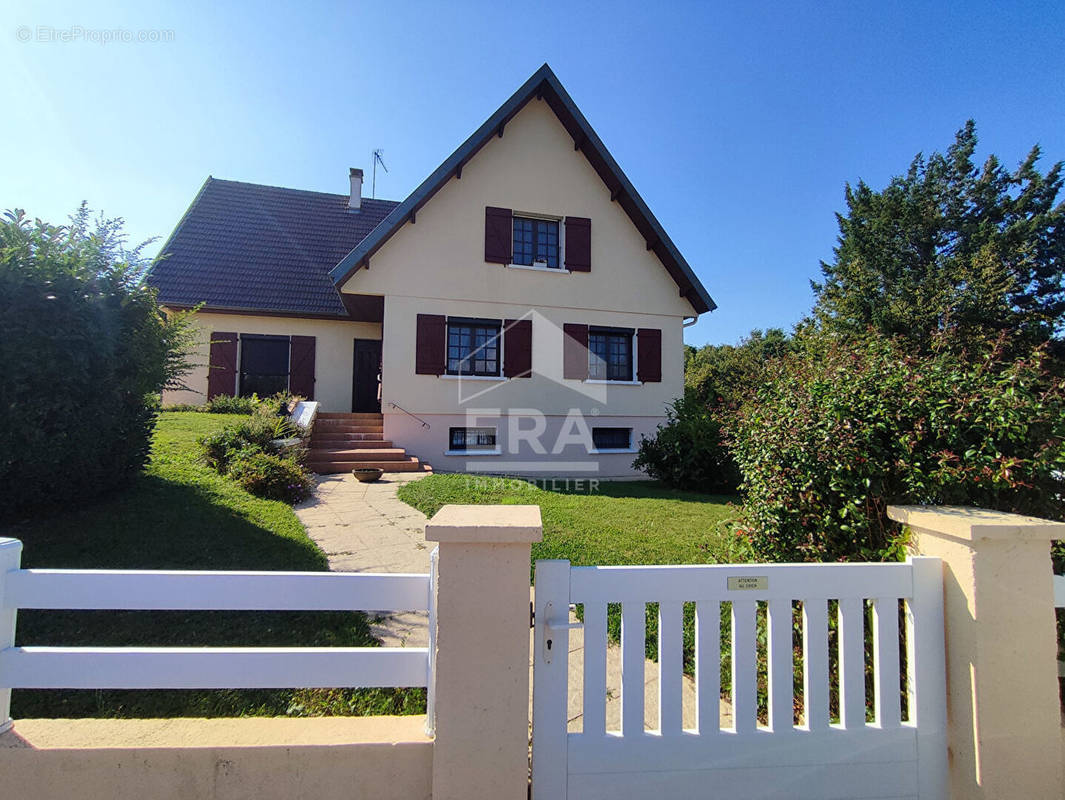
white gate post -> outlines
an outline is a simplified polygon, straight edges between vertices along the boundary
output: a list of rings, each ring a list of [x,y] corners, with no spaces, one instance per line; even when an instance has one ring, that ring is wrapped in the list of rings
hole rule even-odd
[[[972,508],[911,506],[888,508],[889,517],[910,527],[912,551],[942,558],[945,628],[950,796],[956,800],[1061,797],[1065,778],[1057,673],[1057,651],[1050,541],[1065,537],[1065,523]],[[915,569],[915,592],[920,590],[919,570]]]
[[[568,623],[570,595],[570,562],[566,560],[537,560],[535,571],[535,630],[532,655],[534,688],[533,697],[533,800],[563,800],[567,797],[568,677],[568,628],[550,628],[549,622]]]
[[[16,609],[5,604],[6,575],[10,571],[19,569],[22,545],[18,539],[0,538],[0,650],[14,646],[15,638]],[[11,690],[4,687],[4,676],[0,674],[0,733],[7,731],[13,724],[10,714],[10,704]]]
[[[542,539],[541,517],[538,506],[471,506],[446,505],[426,523],[425,540],[439,542],[436,578],[435,691],[435,733],[432,788],[432,800],[469,800],[473,798],[525,800],[528,791],[529,659],[529,576],[531,543]]]
[[[947,800],[949,794],[947,728],[943,585],[943,571],[941,559],[933,557],[911,557],[909,561],[913,570],[913,595],[906,608],[909,711],[910,723],[917,725],[917,767],[918,797],[922,800]]]

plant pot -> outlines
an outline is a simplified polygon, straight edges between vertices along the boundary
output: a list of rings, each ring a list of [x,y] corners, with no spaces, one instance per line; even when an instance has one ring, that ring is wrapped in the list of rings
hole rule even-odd
[[[351,471],[359,482],[375,482],[382,476],[383,472],[382,468],[356,468]]]

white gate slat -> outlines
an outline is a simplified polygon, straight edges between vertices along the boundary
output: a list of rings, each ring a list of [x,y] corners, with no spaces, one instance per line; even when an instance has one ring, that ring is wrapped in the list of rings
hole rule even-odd
[[[682,697],[683,647],[682,628],[683,606],[680,602],[670,601],[659,604],[659,726],[662,736],[679,736],[683,728]]]
[[[757,679],[756,656],[756,600],[743,598],[732,600],[732,693],[734,726],[736,733],[753,733],[757,727]]]
[[[744,598],[762,601],[772,599],[825,598],[847,596],[884,596],[909,597],[912,591],[912,572],[905,563],[843,563],[839,564],[764,564],[730,565],[589,567],[573,568],[571,578],[571,602],[661,602],[665,601],[696,602],[702,599],[727,599],[731,593],[726,586],[728,577],[768,577],[765,588],[748,589],[743,591]]]
[[[873,603],[874,623],[874,701],[877,723],[883,729],[899,727],[901,721],[900,690],[898,603],[897,598],[876,598]]]
[[[830,719],[829,712],[828,628],[827,623],[828,606],[827,600],[804,598],[802,605],[803,612],[804,712],[806,727],[811,731],[819,731],[828,728]]]
[[[537,560],[535,568],[535,627],[532,660],[534,665],[533,728],[533,770],[537,777],[533,785],[533,800],[566,800],[568,765],[567,734],[568,724],[568,647],[553,647],[549,661],[544,645],[549,605],[554,618],[568,617],[570,598],[570,563],[565,560]]]
[[[5,607],[28,609],[97,610],[353,610],[427,611],[429,607],[429,578],[427,574],[395,574],[320,572],[148,571],[102,570],[47,570],[29,569],[7,573],[3,602]]]
[[[918,741],[918,783],[921,798],[944,798],[948,796],[946,681],[944,624],[943,569],[941,559],[933,557],[910,557],[913,570],[913,594],[906,604],[907,616],[908,685],[910,689],[910,725],[916,725]]]
[[[721,655],[720,628],[720,602],[704,600],[696,603],[696,671],[695,675],[697,706],[697,731],[702,736],[720,733],[720,677]]]
[[[645,655],[645,646],[646,608],[643,602],[627,602],[622,604],[621,659],[621,732],[623,736],[640,736],[644,733]]]
[[[794,676],[792,634],[792,604],[790,600],[775,599],[768,601],[768,669],[769,691],[769,724],[774,733],[787,733],[793,731],[794,709]]]
[[[55,688],[78,689],[222,689],[380,687],[422,687],[426,686],[428,648],[101,648],[15,647],[0,651],[0,678],[6,688],[27,689]]]
[[[583,731],[585,735],[601,737],[605,734],[607,621],[607,605],[603,603],[585,603],[584,608],[584,629],[583,633],[584,651],[583,702]]]
[[[840,722],[846,729],[856,729],[866,725],[865,693],[864,622],[864,601],[858,597],[839,598],[838,605],[839,628],[838,633],[838,655],[840,694]]]

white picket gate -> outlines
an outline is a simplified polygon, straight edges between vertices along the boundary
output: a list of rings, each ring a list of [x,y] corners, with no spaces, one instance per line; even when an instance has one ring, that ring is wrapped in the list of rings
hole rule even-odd
[[[897,564],[803,564],[571,568],[568,561],[537,561],[534,662],[533,795],[534,800],[585,800],[637,798],[913,798],[942,800],[947,797],[947,769],[942,575],[940,559],[919,557]],[[605,729],[608,603],[621,604],[621,730]],[[645,730],[645,616],[647,603],[658,603],[659,729]],[[694,602],[696,726],[685,730],[682,707],[684,604]],[[732,728],[720,727],[721,603],[730,605]],[[583,606],[584,665],[580,688],[568,686],[569,630],[582,625],[568,621],[570,604]],[[802,716],[797,725],[794,716],[795,621],[801,613]],[[583,731],[567,732],[567,693],[583,690]],[[768,704],[764,724],[759,721],[757,685],[761,650],[766,665]],[[836,613],[836,668],[831,670],[829,613]],[[872,720],[867,722],[866,669],[873,679]],[[874,643],[870,660],[865,649],[867,623]],[[765,616],[764,643],[759,645],[759,620]],[[830,708],[834,690],[838,699],[838,717]],[[900,600],[905,610],[903,629],[899,628]]]

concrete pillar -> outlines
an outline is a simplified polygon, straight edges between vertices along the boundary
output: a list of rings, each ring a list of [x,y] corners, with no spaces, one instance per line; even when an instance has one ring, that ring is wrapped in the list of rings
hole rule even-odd
[[[14,646],[15,638],[16,609],[4,602],[6,573],[19,569],[21,557],[22,543],[16,539],[0,538],[0,650]],[[0,685],[0,735],[11,728],[10,705],[11,690]]]
[[[951,797],[956,799],[985,798],[1059,798],[1065,795],[1065,772],[1057,674],[1057,653],[1050,541],[1065,537],[1065,523],[968,507],[889,507],[887,515],[911,528],[911,548],[916,554],[939,557],[943,562],[947,681],[948,737]]]
[[[444,506],[426,525],[425,540],[439,542],[435,644],[435,740],[433,762],[433,800],[468,800],[476,797],[497,800],[525,800],[528,791],[529,601],[531,543],[542,540],[541,514],[538,506]]]

